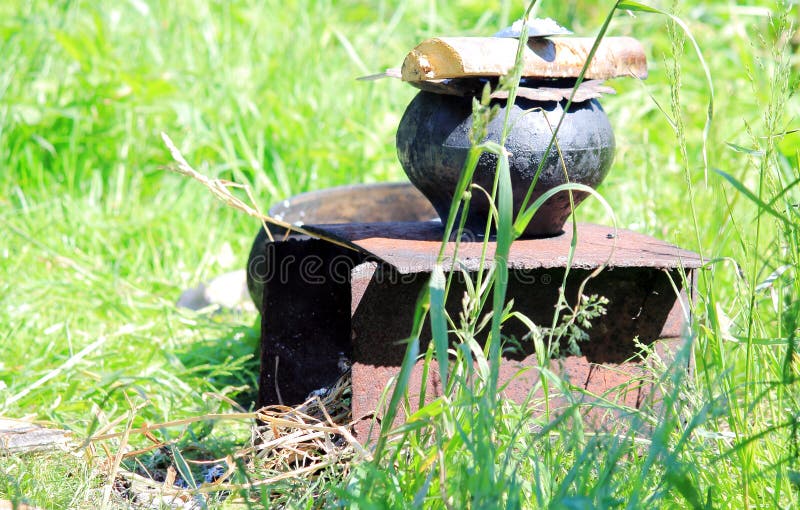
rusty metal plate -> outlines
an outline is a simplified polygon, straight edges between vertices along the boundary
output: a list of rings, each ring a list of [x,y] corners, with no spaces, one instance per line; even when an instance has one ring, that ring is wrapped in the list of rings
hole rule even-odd
[[[443,225],[437,221],[425,222],[357,223],[337,225],[322,225],[306,226],[308,230],[335,238],[390,265],[401,274],[431,271],[435,265],[443,236]],[[577,245],[572,264],[573,268],[592,269],[605,265],[609,267],[645,267],[659,269],[685,268],[692,269],[701,267],[701,260],[698,254],[636,232],[599,225],[578,223]],[[512,244],[507,265],[512,269],[530,269],[566,267],[573,235],[572,226],[568,224],[561,235],[545,238],[521,239]],[[458,254],[459,266],[469,271],[476,271],[480,264],[482,244],[478,238],[462,240]],[[455,243],[450,242],[446,251],[445,270],[451,269]],[[491,263],[495,245],[490,242],[488,259]]]

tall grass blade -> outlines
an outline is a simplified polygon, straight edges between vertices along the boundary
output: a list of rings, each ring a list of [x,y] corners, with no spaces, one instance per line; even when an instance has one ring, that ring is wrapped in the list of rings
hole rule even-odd
[[[520,207],[521,212],[527,209],[530,200],[534,189],[557,140],[557,136],[571,106],[576,93],[581,84],[599,46],[608,29],[617,7],[616,3],[606,17],[602,26],[586,58],[586,60],[577,78],[571,94],[564,107],[555,128],[552,131],[552,135],[549,143],[538,165],[533,178]]]
[[[706,118],[703,130],[702,149],[702,155],[704,166],[704,175],[705,183],[708,184],[708,171],[709,167],[708,156],[708,140],[714,113],[714,90],[712,76],[707,63],[697,42],[688,26],[683,20],[676,16],[667,12],[638,2],[627,0],[622,0],[617,3],[617,8],[626,10],[660,14],[668,17],[682,29],[691,42],[700,64],[703,70],[709,90],[709,99],[706,109]]]
[[[439,367],[439,372],[443,388],[447,388],[448,384],[448,338],[447,323],[445,305],[445,293],[446,279],[441,265],[436,265],[432,273],[429,284],[430,290],[430,298],[431,302],[430,306],[431,326],[435,353]],[[425,395],[420,395],[421,403]]]
[[[493,313],[491,331],[491,340],[489,356],[491,365],[491,370],[489,392],[491,397],[496,390],[499,371],[501,347],[500,327],[502,321],[509,275],[507,262],[511,245],[515,237],[513,230],[513,203],[511,179],[507,151],[501,146],[491,146],[492,151],[498,153],[498,180],[497,203],[498,218],[496,240],[496,249],[494,257],[495,273],[495,283],[493,291]]]
[[[407,390],[410,376],[419,354],[419,344],[422,327],[427,314],[430,297],[427,286],[417,299],[411,337],[406,340],[407,344],[406,350],[400,371],[398,374],[389,404],[382,419],[380,436],[376,445],[374,456],[375,462],[379,463],[384,452],[389,432],[393,425],[401,401]]]

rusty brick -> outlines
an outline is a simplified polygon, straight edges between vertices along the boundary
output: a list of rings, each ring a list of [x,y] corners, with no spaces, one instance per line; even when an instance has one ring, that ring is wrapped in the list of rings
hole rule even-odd
[[[605,400],[632,409],[639,409],[647,399],[659,400],[657,389],[643,377],[647,363],[643,360],[630,360],[619,363],[593,363],[585,356],[567,356],[551,360],[548,368],[561,376],[571,384],[595,395],[602,395]],[[361,442],[370,443],[376,439],[390,394],[384,395],[385,389],[391,380],[398,372],[397,367],[390,366],[368,365],[357,362],[353,364],[352,381],[354,433]],[[500,367],[498,387],[502,388],[502,396],[520,403],[527,400],[531,391],[539,382],[538,371],[539,363],[534,354],[519,360],[505,359]],[[618,413],[606,409],[585,406],[583,413],[589,424],[597,430],[608,428],[610,418],[616,418]],[[408,392],[411,412],[417,411],[421,387],[424,362],[420,360],[415,365],[411,373]],[[679,338],[664,338],[657,341],[656,350],[664,363],[668,364],[674,361],[674,355],[683,340]],[[437,367],[432,365],[429,370],[425,401],[429,402],[441,395],[442,389]],[[549,410],[555,417],[568,403],[562,396],[554,395],[549,400]],[[545,397],[540,389],[531,396],[530,402],[535,402]],[[591,402],[595,398],[585,394],[578,396],[580,402]],[[544,412],[544,405],[539,402],[538,411]],[[399,425],[403,418],[397,418],[394,425]]]

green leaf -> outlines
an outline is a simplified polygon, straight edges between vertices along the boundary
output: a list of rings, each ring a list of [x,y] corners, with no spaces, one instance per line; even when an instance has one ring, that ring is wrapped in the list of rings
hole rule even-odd
[[[715,172],[724,178],[730,183],[742,194],[757,205],[762,212],[766,212],[779,220],[789,227],[791,228],[792,226],[791,222],[762,200],[758,196],[748,189],[740,182],[735,178],[729,174],[719,169],[714,169]]]
[[[412,424],[412,423],[425,421],[426,419],[438,416],[444,412],[446,404],[445,400],[441,398],[437,398],[429,403],[422,406],[416,411],[407,417],[406,424]],[[395,431],[399,431],[399,427]]]
[[[543,194],[532,204],[525,210],[520,212],[514,226],[514,233],[518,236],[525,230],[536,212],[545,201],[560,192],[569,190],[576,191],[582,191],[590,194],[597,198],[612,217],[616,226],[616,221],[613,214],[613,210],[604,198],[595,190],[587,185],[576,183],[564,183],[549,190]]]
[[[622,9],[632,11],[646,12],[660,14],[668,14],[660,10],[638,2],[630,1],[620,1],[617,5],[617,9]]]
[[[53,33],[54,38],[58,43],[74,60],[83,65],[85,62],[87,54],[86,47],[83,40],[81,41],[62,30],[54,30]]]
[[[765,280],[760,283],[755,287],[755,291],[759,292],[767,290],[773,286],[775,281],[779,279],[783,274],[783,273],[792,268],[792,266],[787,264],[783,264],[772,272]]]
[[[702,509],[703,507],[701,494],[698,491],[687,474],[682,470],[668,469],[665,478],[686,500],[693,509]]]
[[[765,152],[762,150],[755,149],[751,149],[741,146],[732,143],[726,142],[726,145],[732,149],[733,151],[759,157],[764,156]]]
[[[192,474],[190,467],[178,449],[173,444],[170,447],[175,466],[177,470],[185,482],[193,489],[197,489],[197,484]]]
[[[445,292],[446,280],[442,266],[437,264],[434,268],[429,282],[431,305],[430,312],[432,333],[436,357],[439,367],[439,371],[443,387],[447,389],[448,371],[448,338],[447,323],[445,307]]]

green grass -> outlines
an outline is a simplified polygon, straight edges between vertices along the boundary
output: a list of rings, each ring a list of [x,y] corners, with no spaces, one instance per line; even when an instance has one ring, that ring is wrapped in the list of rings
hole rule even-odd
[[[207,175],[250,184],[264,207],[292,194],[338,184],[403,179],[394,151],[394,130],[414,89],[396,81],[356,82],[354,77],[397,65],[407,50],[424,37],[443,34],[490,34],[522,14],[518,3],[444,2],[189,2],[4,2],[0,12],[0,286],[0,415],[44,420],[84,437],[115,419],[131,417],[133,427],[233,410],[225,396],[245,400],[257,377],[252,357],[258,337],[255,315],[197,315],[174,308],[179,291],[227,270],[243,267],[257,223],[220,205],[202,187],[162,170],[171,161],[158,133],[168,132],[190,163]],[[256,507],[267,501],[299,506],[347,501],[361,507],[490,507],[495,505],[538,507],[793,507],[798,503],[798,370],[796,348],[800,297],[799,134],[779,134],[797,128],[800,103],[794,93],[798,60],[786,42],[787,27],[774,20],[785,8],[769,1],[747,9],[730,2],[681,2],[678,14],[689,26],[708,63],[715,87],[714,120],[707,143],[708,169],[701,154],[709,89],[691,43],[661,15],[617,13],[608,34],[636,36],[645,44],[651,69],[648,81],[617,80],[618,95],[602,100],[617,135],[616,162],[600,190],[621,225],[697,250],[710,262],[701,279],[692,349],[698,368],[689,380],[673,367],[661,380],[671,406],[631,417],[633,427],[611,436],[585,434],[574,414],[550,423],[504,401],[482,399],[486,387],[469,385],[455,360],[450,406],[426,409],[422,427],[389,442],[381,461],[345,463],[317,478],[299,479],[252,492]],[[81,457],[38,455],[0,457],[0,499],[23,499],[51,509],[93,506],[102,500],[105,451]],[[243,423],[198,424],[159,431],[160,439],[174,439],[187,457],[221,458],[248,443],[249,427]],[[580,34],[596,35],[613,2],[541,2],[537,14],[554,17]],[[610,221],[599,202],[591,201],[577,211],[580,221]],[[149,446],[147,439],[131,436],[134,447]],[[263,473],[251,466],[241,472],[256,477]],[[548,379],[555,393],[563,380]]]

